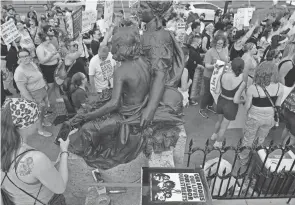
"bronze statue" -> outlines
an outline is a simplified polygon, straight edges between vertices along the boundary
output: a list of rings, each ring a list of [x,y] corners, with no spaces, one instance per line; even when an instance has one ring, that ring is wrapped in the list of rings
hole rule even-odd
[[[183,65],[182,53],[175,40],[171,34],[161,29],[153,31],[150,30],[151,36],[145,36],[141,39],[137,28],[133,27],[123,27],[115,30],[112,39],[112,51],[114,60],[121,61],[121,65],[114,72],[112,98],[103,105],[96,107],[94,111],[84,113],[80,113],[68,122],[72,126],[81,125],[79,130],[78,137],[71,145],[70,151],[83,157],[86,162],[89,166],[105,169],[111,168],[120,164],[129,162],[137,157],[139,153],[143,151],[146,155],[150,154],[153,149],[157,153],[176,145],[179,135],[179,130],[176,125],[183,124],[182,118],[182,95],[178,92],[177,87],[182,73]],[[160,39],[152,39],[156,34]],[[62,127],[60,133],[64,132]]]
[[[162,24],[162,18],[171,7],[172,5],[172,1],[140,1],[140,5],[138,14],[142,21],[146,23],[146,30],[143,34],[141,41],[144,55],[150,60],[154,78],[151,87],[149,100],[146,108],[143,110],[141,118],[141,126],[145,127],[152,122],[154,114],[163,95],[164,95],[163,99],[169,100],[170,97],[178,96],[178,92],[177,88],[184,68],[184,58],[182,50],[172,33],[163,29]],[[178,99],[173,98],[174,102],[182,103],[182,97]]]

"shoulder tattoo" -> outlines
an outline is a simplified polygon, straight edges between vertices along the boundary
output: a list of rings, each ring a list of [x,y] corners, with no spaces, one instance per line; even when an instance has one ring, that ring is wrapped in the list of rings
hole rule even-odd
[[[32,170],[34,166],[33,158],[31,157],[29,157],[24,160],[19,162],[18,170],[17,173],[21,176],[26,176],[32,173]]]

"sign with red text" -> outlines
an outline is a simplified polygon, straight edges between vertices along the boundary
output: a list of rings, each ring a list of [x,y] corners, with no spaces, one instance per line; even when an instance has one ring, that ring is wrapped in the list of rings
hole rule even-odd
[[[15,20],[11,19],[8,21],[1,25],[1,36],[5,44],[8,45],[12,42],[17,38],[20,37],[20,34],[14,23],[14,21]]]

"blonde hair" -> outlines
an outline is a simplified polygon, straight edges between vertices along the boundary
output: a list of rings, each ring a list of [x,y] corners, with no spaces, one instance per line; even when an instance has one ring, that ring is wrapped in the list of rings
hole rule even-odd
[[[286,46],[284,50],[282,58],[285,58],[292,59],[294,63],[295,61],[295,42],[289,42]]]
[[[270,61],[265,61],[263,62],[257,66],[254,77],[253,82],[258,85],[262,87],[266,87],[267,86],[271,84],[269,83],[278,83],[279,81],[278,66],[274,63]]]

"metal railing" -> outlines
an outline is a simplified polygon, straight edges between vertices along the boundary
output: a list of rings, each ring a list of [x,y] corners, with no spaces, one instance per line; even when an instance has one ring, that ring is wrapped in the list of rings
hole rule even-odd
[[[193,141],[191,140],[189,144],[189,149],[187,153],[188,156],[187,167],[190,167],[192,154],[199,152],[203,153],[203,158],[201,167],[204,168],[213,199],[251,199],[284,198],[288,198],[287,205],[295,195],[295,159],[290,157],[289,161],[286,161],[284,157],[287,152],[289,154],[294,147],[289,145],[290,139],[286,142],[286,146],[274,145],[273,141],[270,142],[268,146],[258,146],[258,139],[253,143],[252,147],[246,147],[242,146],[242,138],[236,146],[225,146],[226,142],[224,139],[221,148],[216,148],[209,144],[209,140],[205,143],[205,148],[193,147]],[[229,151],[234,153],[234,158],[232,162],[230,162],[232,168],[224,168],[224,157]],[[239,155],[246,150],[250,151],[246,164],[242,165]],[[209,167],[207,156],[213,152],[217,152],[219,156],[215,159],[215,163],[212,163]],[[261,153],[262,150],[265,156],[264,160],[259,157],[258,153]],[[273,156],[270,156],[273,151],[280,152],[281,154]],[[269,161],[272,165],[273,161],[277,166],[270,166]],[[265,167],[267,164],[268,168]]]

